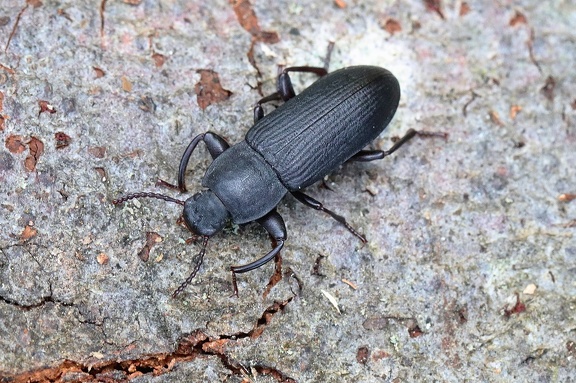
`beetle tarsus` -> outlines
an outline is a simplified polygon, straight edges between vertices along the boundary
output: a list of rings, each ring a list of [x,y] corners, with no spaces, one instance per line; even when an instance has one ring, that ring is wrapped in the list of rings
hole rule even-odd
[[[425,137],[435,137],[442,138],[446,140],[447,140],[448,136],[448,133],[444,132],[432,131],[426,131],[418,130],[420,131],[416,131],[416,133],[418,136]]]
[[[330,61],[331,61],[331,57],[335,43],[332,41],[330,41],[328,45],[326,55],[324,61],[324,67],[328,72]]]
[[[296,199],[307,206],[319,211],[321,211],[329,215],[341,224],[345,226],[348,231],[349,231],[355,236],[360,239],[363,244],[367,242],[366,238],[349,224],[344,217],[324,207],[322,203],[315,199],[299,191],[295,191],[291,193]]]
[[[244,273],[253,270],[262,266],[270,261],[276,257],[280,252],[284,244],[284,240],[277,239],[276,242],[277,242],[276,247],[269,252],[261,258],[255,261],[245,265],[237,266],[231,266],[232,277],[232,281],[235,295],[238,296],[238,291],[236,279],[236,274],[240,273]]]
[[[155,185],[157,187],[163,187],[175,190],[179,190],[179,188],[178,186],[167,182],[161,179],[158,179]]]
[[[350,158],[347,162],[366,162],[378,160],[382,159],[390,155],[416,136],[427,137],[437,137],[447,139],[448,134],[443,132],[419,131],[413,129],[409,129],[406,134],[397,140],[391,148],[385,151],[379,150],[362,150],[357,153]]]
[[[239,293],[237,283],[236,273],[234,271],[231,266],[232,277],[233,293],[231,296],[239,297]]]

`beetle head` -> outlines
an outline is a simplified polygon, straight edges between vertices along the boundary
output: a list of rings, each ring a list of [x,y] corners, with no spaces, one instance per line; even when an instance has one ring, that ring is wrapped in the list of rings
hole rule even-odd
[[[205,254],[209,237],[222,230],[226,222],[230,217],[229,213],[217,196],[212,191],[208,190],[196,194],[185,201],[178,200],[168,196],[160,194],[147,192],[135,193],[111,201],[114,205],[118,205],[135,198],[154,198],[178,204],[184,206],[183,213],[184,220],[187,228],[197,235],[202,236],[202,247],[199,253],[195,259],[195,267],[186,280],[172,293],[174,298],[184,290],[191,282],[199,270]]]
[[[217,196],[211,190],[207,190],[198,193],[186,200],[184,205],[183,216],[185,223],[189,230],[198,235],[205,236],[211,236],[222,230],[230,216],[230,214]]]

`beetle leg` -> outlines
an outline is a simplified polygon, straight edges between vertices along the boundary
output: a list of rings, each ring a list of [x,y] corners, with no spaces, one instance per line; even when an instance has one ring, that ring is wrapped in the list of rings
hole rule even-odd
[[[178,177],[178,189],[183,192],[186,191],[185,178],[185,172],[191,155],[200,140],[204,141],[210,154],[213,159],[217,157],[223,152],[229,148],[229,144],[221,137],[214,133],[209,132],[197,136],[190,142],[183,155],[179,166]]]
[[[275,93],[265,97],[258,101],[254,108],[254,123],[255,123],[264,117],[264,111],[261,105],[267,102],[280,100],[283,98],[282,97],[279,92],[275,92]]]
[[[237,266],[231,266],[233,287],[235,296],[238,296],[238,290],[236,280],[236,273],[244,273],[255,269],[265,264],[277,256],[282,248],[287,237],[287,234],[285,224],[280,214],[274,210],[259,219],[255,221],[262,225],[269,234],[273,243],[273,249],[260,259],[245,265]]]
[[[205,132],[203,140],[212,158],[215,159],[222,153],[230,147],[228,143],[220,136],[214,133],[210,132]]]
[[[362,150],[357,153],[350,158],[347,162],[367,162],[381,159],[392,154],[416,135],[426,137],[439,137],[446,138],[448,134],[440,132],[417,131],[413,129],[409,129],[406,134],[397,141],[394,144],[390,149],[385,151],[379,150]]]
[[[178,175],[178,186],[174,185],[162,180],[158,180],[157,185],[159,185],[179,190],[182,192],[186,192],[185,177],[185,172],[191,155],[200,141],[205,143],[210,154],[213,160],[230,147],[229,145],[223,138],[216,134],[211,132],[207,132],[198,135],[192,140],[186,149],[180,161]]]
[[[326,75],[328,73],[326,68],[305,66],[301,66],[297,67],[289,67],[282,70],[277,79],[277,92],[274,93],[259,100],[254,108],[254,123],[264,117],[264,111],[261,105],[267,102],[280,100],[287,101],[296,95],[288,72],[304,72],[313,73],[321,77]]]
[[[287,101],[295,96],[295,92],[293,88],[291,80],[288,73],[291,72],[303,72],[314,73],[320,77],[324,76],[328,73],[326,68],[319,67],[301,66],[296,67],[290,67],[286,68],[282,71],[278,77],[277,84],[277,90],[281,97],[282,97],[283,101]]]
[[[328,209],[324,207],[322,203],[311,197],[299,191],[295,191],[290,193],[299,201],[307,206],[312,208],[326,213],[334,219],[343,225],[354,235],[358,238],[364,243],[367,242],[366,238],[352,227],[352,226],[348,224],[345,218]]]

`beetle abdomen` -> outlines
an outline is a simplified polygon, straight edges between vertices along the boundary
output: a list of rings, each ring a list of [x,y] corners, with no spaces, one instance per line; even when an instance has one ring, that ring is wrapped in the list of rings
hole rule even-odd
[[[298,95],[256,123],[246,135],[246,141],[251,147],[262,155],[266,161],[276,172],[279,178],[287,189],[292,191],[304,188],[320,180],[366,146],[382,132],[391,120],[398,106],[400,95],[399,84],[395,77],[386,69],[370,66],[356,66],[342,69],[324,76]]]

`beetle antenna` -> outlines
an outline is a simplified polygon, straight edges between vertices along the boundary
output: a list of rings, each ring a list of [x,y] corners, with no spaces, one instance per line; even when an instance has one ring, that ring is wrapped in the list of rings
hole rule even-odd
[[[176,289],[172,295],[172,298],[176,298],[191,282],[196,275],[200,268],[202,264],[204,256],[206,252],[207,244],[210,236],[203,236],[203,241],[201,250],[195,259],[196,264],[195,264],[194,268],[186,280]]]
[[[116,205],[120,204],[132,199],[139,198],[154,198],[183,205],[185,204],[185,202],[162,194],[145,192],[137,193],[128,195],[112,201],[113,204]]]

